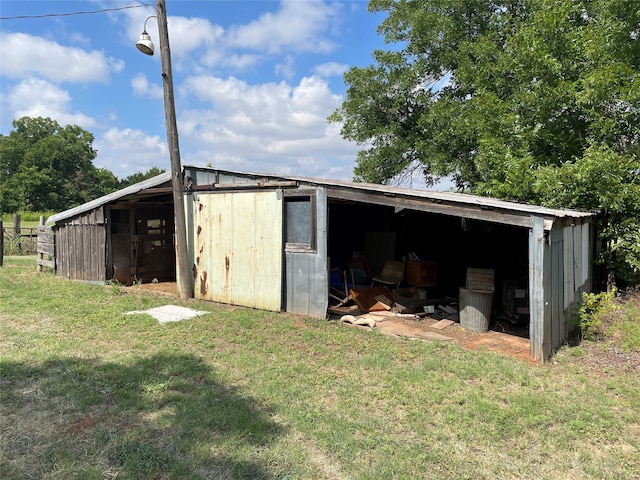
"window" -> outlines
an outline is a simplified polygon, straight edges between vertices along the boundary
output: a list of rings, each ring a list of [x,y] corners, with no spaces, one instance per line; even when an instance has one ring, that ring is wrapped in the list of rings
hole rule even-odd
[[[316,208],[315,195],[314,191],[305,190],[285,191],[285,246],[287,251],[296,252],[306,252],[315,251],[316,247],[316,217],[315,212]]]

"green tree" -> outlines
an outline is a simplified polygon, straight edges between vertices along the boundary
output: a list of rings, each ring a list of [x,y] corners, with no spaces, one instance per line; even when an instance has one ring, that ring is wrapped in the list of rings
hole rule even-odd
[[[153,167],[143,173],[139,172],[132,174],[125,178],[120,180],[118,185],[120,189],[126,187],[164,173],[167,170],[160,169],[156,167]]]
[[[355,180],[385,184],[407,169],[419,165],[428,184],[449,176],[461,191],[552,206],[597,209],[603,212],[601,234],[607,249],[602,260],[626,282],[640,281],[640,255],[636,233],[640,228],[640,174],[640,41],[640,5],[632,0],[370,0],[369,10],[389,14],[378,29],[392,49],[373,51],[375,65],[363,68],[353,68],[344,75],[348,88],[345,103],[333,113],[329,120],[343,122],[342,136],[367,146],[358,155]]]
[[[0,135],[0,213],[14,213],[19,210],[34,211],[58,211],[70,208],[117,189],[117,179],[109,170],[96,168],[92,162],[97,155],[92,145],[94,138],[92,134],[75,125],[61,126],[55,121],[49,118],[34,118],[24,117],[13,121],[14,129],[7,135]]]

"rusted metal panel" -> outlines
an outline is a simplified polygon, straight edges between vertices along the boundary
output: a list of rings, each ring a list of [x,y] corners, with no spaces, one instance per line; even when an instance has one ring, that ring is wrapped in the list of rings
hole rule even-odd
[[[244,192],[205,194],[198,194],[194,210],[195,219],[193,236],[195,273],[195,298],[276,311],[280,311],[282,300],[282,202],[280,194],[275,191],[260,192]]]

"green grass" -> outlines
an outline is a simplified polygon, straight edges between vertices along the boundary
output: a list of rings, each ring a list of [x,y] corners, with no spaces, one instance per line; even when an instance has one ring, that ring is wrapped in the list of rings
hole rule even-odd
[[[567,355],[555,362],[537,367],[492,353],[465,350],[455,345],[398,339],[341,326],[337,323],[156,295],[135,287],[95,286],[36,273],[34,257],[6,257],[0,272],[0,477],[4,479],[140,479],[279,478],[302,479],[477,479],[490,478],[637,479],[640,475],[640,382],[636,374],[594,372],[582,365],[583,355]],[[162,326],[146,315],[123,315],[128,311],[160,306],[169,302],[208,311],[208,315]]]
[[[56,212],[50,211],[48,212],[19,212],[20,216],[20,222],[21,228],[36,228],[39,224],[40,216],[44,216],[45,220]],[[13,214],[5,214],[1,216],[3,223],[4,228],[13,228],[14,223]]]

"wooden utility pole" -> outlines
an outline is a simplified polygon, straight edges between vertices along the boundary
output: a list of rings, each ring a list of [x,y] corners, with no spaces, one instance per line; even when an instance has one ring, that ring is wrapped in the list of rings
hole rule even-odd
[[[183,177],[180,156],[173,87],[171,60],[165,0],[156,0],[156,4],[162,71],[167,138],[170,155],[176,241],[177,281],[181,298],[185,300],[193,297],[192,269],[190,268],[187,247]]]

